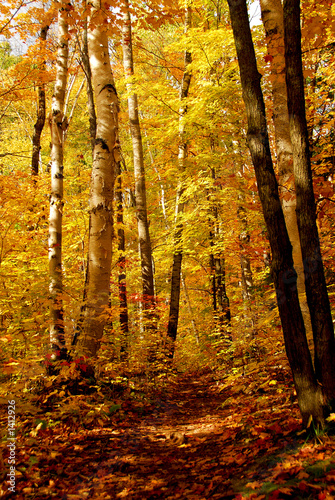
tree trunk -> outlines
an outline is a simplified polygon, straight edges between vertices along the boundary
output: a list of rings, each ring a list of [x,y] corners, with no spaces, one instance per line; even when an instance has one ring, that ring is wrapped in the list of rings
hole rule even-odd
[[[248,229],[248,223],[246,211],[245,207],[241,204],[236,212],[241,223],[241,231],[239,237],[241,254],[240,252],[241,273],[242,279],[242,297],[244,302],[250,302],[252,298],[253,280],[252,272],[251,267],[250,258],[247,252],[248,247],[250,242],[250,235]],[[241,203],[242,203],[242,195],[241,198]]]
[[[267,228],[272,254],[271,270],[276,291],[278,307],[284,335],[286,350],[293,376],[298,398],[299,405],[304,425],[308,423],[311,415],[317,423],[324,424],[324,415],[326,410],[324,406],[320,387],[317,383],[307,342],[305,329],[298,298],[296,283],[297,276],[293,266],[292,249],[286,227],[283,213],[279,198],[278,186],[272,163],[266,120],[264,102],[260,84],[261,76],[258,71],[248,18],[246,0],[228,0],[229,7],[239,65],[243,96],[246,108],[248,123],[247,139],[255,171],[260,199]]]
[[[92,76],[88,50],[87,25],[87,18],[84,24],[84,31],[82,39],[82,48],[79,37],[77,40],[81,56],[82,64],[86,79],[87,103],[89,118],[89,126],[92,150],[92,154],[94,154],[94,150],[97,124],[96,121],[96,115],[92,82]],[[83,301],[81,306],[80,313],[71,345],[73,347],[77,345],[84,321],[84,314],[86,305],[88,278],[88,255],[85,263],[84,264],[84,277],[85,277],[83,293]]]
[[[91,139],[92,151],[94,150],[97,124],[96,123],[96,116],[94,100],[94,95],[92,83],[92,79],[91,68],[89,60],[88,48],[87,27],[87,21],[85,21],[83,34],[82,39],[83,46],[81,52],[81,58],[84,71],[86,78],[87,84],[86,88],[87,92],[87,103],[89,115],[89,123],[90,135]]]
[[[38,87],[38,107],[37,118],[36,122],[34,126],[34,130],[32,142],[33,145],[31,170],[33,175],[37,176],[39,172],[40,151],[41,135],[45,124],[46,114],[45,84],[41,83]],[[41,30],[40,39],[42,43],[46,41],[47,33],[50,26],[44,26]]]
[[[176,224],[174,236],[174,252],[172,268],[169,318],[167,330],[167,342],[168,356],[173,359],[178,326],[181,281],[182,251],[182,242],[183,226],[180,217],[184,209],[184,203],[180,201],[184,191],[184,184],[183,180],[185,168],[185,161],[187,157],[187,146],[184,135],[184,117],[187,111],[187,107],[183,102],[187,97],[191,80],[191,73],[188,68],[192,61],[191,53],[186,49],[184,59],[184,72],[180,89],[180,96],[181,106],[179,112],[179,138],[178,159],[181,178],[177,191],[176,206],[176,214],[175,216]],[[191,9],[187,7],[185,15],[185,34],[191,24]]]
[[[200,341],[199,333],[197,327],[194,317],[190,300],[189,296],[188,291],[183,273],[181,273],[181,281],[187,305],[192,327],[192,329],[196,343],[199,345]]]
[[[87,287],[86,303],[84,309],[83,332],[80,342],[80,351],[87,356],[92,357],[96,355],[100,345],[100,341],[108,315],[111,263],[112,252],[113,198],[116,165],[120,158],[118,134],[118,100],[110,64],[108,49],[108,39],[104,24],[107,20],[104,12],[100,7],[100,0],[93,0],[91,8],[88,35],[89,52],[93,86],[96,104],[97,126],[93,158],[90,193],[90,214],[88,256]]]
[[[129,332],[128,315],[127,294],[126,271],[125,244],[125,236],[123,214],[123,199],[122,186],[120,162],[117,163],[117,176],[116,199],[117,220],[118,252],[119,250],[118,266],[119,302],[120,308],[119,317],[121,332],[120,357],[122,361],[126,361],[128,357],[128,338]]]
[[[328,400],[335,402],[335,348],[334,333],[329,301],[323,268],[318,231],[316,223],[316,213],[310,157],[304,95],[304,85],[302,65],[300,21],[300,2],[296,0],[285,0],[284,5],[284,14],[286,77],[290,130],[293,152],[294,175],[297,201],[296,211],[304,266],[306,294],[311,317],[315,350],[315,369],[317,378],[320,383]]]
[[[62,228],[63,202],[63,139],[67,121],[63,114],[67,79],[68,51],[68,25],[67,21],[68,11],[68,3],[63,0],[59,3],[58,20],[58,45],[56,69],[56,79],[54,92],[52,100],[52,107],[50,119],[51,137],[52,148],[51,153],[51,187],[50,202],[49,235],[48,245],[49,249],[49,271],[50,283],[49,288],[51,303],[50,345],[53,351],[52,360],[56,360],[65,357],[66,351],[64,333],[63,306],[62,296],[63,292],[62,277]]]
[[[243,329],[254,337],[256,334],[253,307],[252,309],[253,286],[253,278],[251,266],[251,261],[249,253],[250,241],[250,236],[248,226],[247,212],[244,204],[244,194],[238,196],[240,203],[237,210],[237,216],[240,222],[240,232],[239,236],[241,277],[241,282],[243,306],[244,311],[243,318],[244,320]]]
[[[128,0],[124,0],[125,11],[123,15],[122,39],[123,55],[123,61],[128,93],[132,93],[128,98],[128,110],[133,149],[133,155],[135,182],[135,188],[136,208],[141,264],[144,310],[149,310],[146,320],[150,322],[154,321],[154,316],[151,311],[155,308],[154,285],[154,281],[152,261],[152,254],[148,220],[147,215],[147,209],[145,179],[144,161],[141,131],[139,120],[138,105],[137,95],[133,92],[131,80],[134,73],[133,62],[131,21],[129,10],[129,4]],[[146,325],[150,327],[154,325]]]
[[[270,62],[272,81],[273,120],[275,131],[275,140],[279,178],[280,196],[287,229],[293,249],[293,256],[294,266],[297,273],[297,284],[300,304],[304,320],[308,341],[312,340],[312,332],[311,321],[305,293],[305,281],[302,257],[296,213],[296,200],[293,175],[293,157],[289,126],[289,120],[287,104],[287,95],[285,79],[284,30],[283,21],[283,11],[281,0],[260,0],[262,18],[267,38],[267,48]]]
[[[210,256],[210,262],[212,285],[212,296],[214,319],[220,333],[224,334],[226,329],[230,324],[231,317],[229,299],[226,292],[226,282],[225,261],[224,257],[217,255],[217,250],[215,250],[215,241],[218,237],[220,233],[219,222],[219,210],[216,203],[211,203],[209,193],[206,199],[212,204],[211,209],[210,230],[209,235],[211,251]],[[215,169],[211,167],[211,175],[214,182],[216,177]],[[231,341],[231,336],[228,331],[228,337]]]

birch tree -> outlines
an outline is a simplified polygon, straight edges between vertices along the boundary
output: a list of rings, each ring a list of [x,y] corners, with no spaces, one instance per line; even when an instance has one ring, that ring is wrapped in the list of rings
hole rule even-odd
[[[131,20],[128,0],[124,0],[124,7],[122,35],[123,61],[128,93],[128,110],[131,136],[132,140],[135,183],[135,189],[136,209],[141,265],[144,309],[152,309],[155,307],[154,286],[154,277],[152,261],[152,253],[147,212],[146,190],[143,148],[141,130],[139,119],[138,104],[138,99],[136,94],[133,90],[132,80],[134,73],[132,42],[132,37]],[[153,321],[153,317],[149,314],[147,321]]]
[[[91,177],[89,211],[90,216],[89,227],[88,261],[87,272],[87,292],[83,311],[84,315],[79,349],[85,355],[91,357],[95,356],[99,348],[104,326],[108,318],[113,226],[113,207],[114,185],[116,174],[116,165],[120,158],[118,131],[118,99],[111,68],[108,50],[107,19],[99,0],[94,0],[91,5],[88,30],[88,45],[93,87],[96,106],[96,134],[93,155],[93,164]]]
[[[52,146],[51,153],[51,185],[48,247],[49,251],[49,275],[50,281],[49,288],[51,304],[50,309],[51,314],[50,337],[50,342],[53,353],[52,361],[66,356],[66,352],[64,332],[63,307],[62,296],[63,292],[62,275],[62,234],[63,198],[63,153],[64,131],[66,130],[67,122],[64,112],[65,93],[67,81],[68,51],[68,3],[63,0],[58,3],[58,43],[56,69],[56,79],[54,92],[52,100],[52,107],[50,116],[51,142]]]

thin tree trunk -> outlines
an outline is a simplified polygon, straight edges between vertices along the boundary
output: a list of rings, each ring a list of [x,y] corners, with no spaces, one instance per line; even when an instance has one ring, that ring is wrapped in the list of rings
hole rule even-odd
[[[242,297],[244,302],[250,302],[252,298],[253,280],[250,259],[249,255],[247,253],[247,249],[249,245],[250,241],[250,235],[248,229],[248,225],[247,216],[245,208],[241,204],[237,211],[238,218],[241,223],[241,231],[239,237],[241,254],[240,252],[241,273],[242,279]]]
[[[88,51],[87,23],[85,20],[82,39],[83,46],[81,52],[81,58],[87,84],[86,88],[87,94],[87,103],[89,115],[89,125],[90,135],[91,139],[92,151],[94,150],[97,124],[96,121],[96,116],[94,100],[94,95],[92,83],[92,77]]]
[[[244,311],[244,328],[251,332],[252,337],[256,335],[254,316],[251,301],[252,303],[253,291],[253,276],[251,266],[251,259],[248,250],[250,246],[250,236],[248,226],[247,212],[243,204],[244,200],[243,193],[239,197],[240,203],[237,212],[238,219],[239,219],[241,228],[239,236],[240,246],[240,257],[241,277],[242,295]]]
[[[181,84],[180,95],[181,106],[179,112],[180,116],[179,121],[179,139],[178,158],[181,180],[177,190],[176,209],[176,214],[175,216],[176,224],[174,236],[174,252],[172,268],[169,318],[167,330],[167,339],[168,357],[173,358],[175,347],[175,343],[177,336],[179,313],[181,271],[183,251],[182,250],[182,243],[183,225],[180,219],[184,209],[184,203],[180,201],[184,191],[184,181],[185,161],[187,157],[187,145],[184,135],[184,118],[187,112],[187,107],[183,102],[187,97],[191,80],[191,74],[189,67],[192,61],[191,53],[186,49],[184,57],[184,72]],[[185,34],[191,24],[191,9],[187,8],[185,14]]]
[[[199,334],[194,317],[190,300],[189,296],[188,291],[183,273],[181,273],[181,279],[183,290],[185,297],[189,314],[190,316],[192,327],[193,334],[197,344],[199,345],[200,340],[199,339]]]
[[[231,316],[229,299],[227,295],[226,286],[225,259],[217,254],[215,247],[215,240],[220,236],[219,219],[219,212],[217,204],[213,203],[211,208],[212,216],[211,215],[210,226],[211,228],[209,234],[211,251],[210,258],[210,262],[212,285],[212,296],[214,317],[215,321],[218,326],[221,333],[225,333],[226,327],[230,324]],[[211,175],[214,182],[216,176],[214,168],[211,168]],[[208,193],[208,200],[210,203],[210,197]],[[228,338],[231,339],[230,334],[228,334]]]
[[[59,2],[58,21],[58,46],[56,70],[56,80],[52,104],[50,120],[52,151],[51,149],[51,187],[50,202],[49,235],[48,245],[49,249],[49,272],[50,282],[49,287],[51,306],[50,344],[53,351],[52,360],[60,359],[66,356],[66,352],[64,332],[63,307],[62,260],[62,233],[63,197],[63,139],[67,121],[63,113],[67,80],[68,50],[68,25],[67,21],[68,11],[68,3],[64,0]]]
[[[310,315],[305,292],[305,282],[303,264],[296,213],[296,200],[293,173],[293,157],[289,126],[289,118],[287,104],[287,94],[285,76],[284,36],[283,11],[281,0],[260,0],[262,18],[267,38],[267,48],[270,61],[272,80],[273,120],[274,125],[280,193],[281,201],[287,229],[293,249],[293,256],[294,266],[297,273],[297,284],[299,295],[299,300],[304,320],[308,340],[312,340],[312,331]]]
[[[312,323],[315,351],[315,369],[317,377],[329,402],[335,400],[335,350],[334,331],[321,254],[319,238],[316,220],[316,209],[314,196],[305,107],[301,44],[300,17],[300,2],[296,0],[284,0],[284,14],[286,77],[290,130],[293,152],[294,173],[297,202],[296,210],[304,267],[306,294]]]
[[[34,126],[34,130],[32,142],[33,145],[31,170],[33,175],[37,176],[39,172],[39,167],[41,143],[41,135],[45,124],[46,114],[45,84],[41,83],[38,87],[38,107],[37,118],[36,122]],[[44,26],[41,30],[40,39],[42,43],[46,41],[47,33],[50,26]]]
[[[298,298],[296,283],[297,276],[293,266],[292,249],[286,227],[283,213],[279,198],[278,186],[272,163],[266,120],[264,102],[260,84],[261,76],[258,71],[249,23],[246,0],[228,0],[229,8],[239,65],[243,96],[246,107],[248,122],[247,140],[255,170],[259,194],[262,206],[272,253],[271,269],[277,296],[277,300],[284,336],[287,355],[292,371],[300,409],[304,425],[308,424],[310,416],[323,426],[325,410],[320,387],[317,383],[307,342],[305,329]]]
[[[125,237],[123,213],[123,200],[122,185],[120,161],[117,166],[117,176],[116,199],[117,220],[118,250],[119,251],[118,266],[119,302],[120,308],[119,317],[121,333],[120,357],[122,361],[126,361],[128,357],[128,341],[129,331],[128,316],[127,293],[126,270],[125,243]]]
[[[67,132],[68,128],[70,125],[73,118],[74,112],[78,103],[79,98],[85,83],[85,79],[84,77],[81,83],[73,101],[70,113],[67,116],[67,128],[64,132],[64,143],[66,140],[67,136]],[[70,90],[69,88],[68,95],[68,99],[70,95]]]
[[[108,316],[111,263],[112,253],[113,199],[116,166],[120,158],[118,134],[118,100],[111,69],[108,48],[108,39],[104,24],[107,20],[104,11],[100,8],[100,0],[93,0],[91,7],[88,35],[89,52],[93,86],[96,104],[97,126],[93,158],[90,194],[90,219],[88,253],[87,294],[84,310],[83,331],[80,341],[80,349],[83,354],[89,357],[94,357],[97,353]]]
[[[143,147],[142,140],[138,109],[138,102],[137,95],[133,92],[131,79],[134,74],[132,44],[132,34],[128,0],[123,0],[125,11],[123,15],[122,40],[123,54],[123,62],[128,92],[131,94],[128,98],[128,110],[133,149],[133,155],[135,182],[135,187],[136,209],[141,263],[144,311],[149,310],[149,313],[145,319],[149,322],[155,321],[152,311],[155,307],[154,286],[154,281],[152,261],[152,254],[147,213],[147,209],[145,177]],[[155,325],[145,325],[151,328]]]

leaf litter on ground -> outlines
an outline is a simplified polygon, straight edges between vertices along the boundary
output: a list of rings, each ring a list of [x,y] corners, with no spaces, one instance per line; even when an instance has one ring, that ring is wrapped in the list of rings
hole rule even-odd
[[[284,499],[288,498],[328,500],[335,497],[335,440],[331,434],[320,433],[310,437],[303,430],[289,370],[286,364],[267,366],[254,364],[249,372],[245,369],[235,374],[226,374],[223,369],[168,375],[151,384],[129,374],[126,383],[103,381],[94,382],[94,390],[77,390],[75,395],[61,379],[50,384],[48,380],[33,394],[28,392],[17,395],[16,462],[16,499],[135,499],[248,499]],[[2,427],[5,431],[2,443],[4,449],[1,493],[4,499],[11,496],[6,479],[8,470],[6,444],[7,401],[2,400],[1,411]]]

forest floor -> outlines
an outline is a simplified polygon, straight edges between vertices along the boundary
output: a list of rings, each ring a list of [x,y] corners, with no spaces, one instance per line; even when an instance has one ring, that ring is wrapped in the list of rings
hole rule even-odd
[[[289,371],[285,363],[271,366],[257,363],[250,363],[243,372],[228,375],[223,371],[208,371],[168,375],[157,380],[139,380],[130,388],[99,386],[90,394],[70,395],[64,386],[55,389],[56,381],[50,382],[37,394],[22,395],[21,400],[14,395],[16,404],[15,493],[8,492],[8,451],[5,440],[0,494],[3,498],[76,500],[83,499],[187,499],[191,500],[212,499],[314,499],[323,500],[335,498],[335,438],[328,433],[309,434],[303,430]],[[6,435],[8,402],[1,398],[1,423]]]

